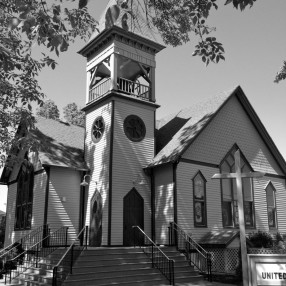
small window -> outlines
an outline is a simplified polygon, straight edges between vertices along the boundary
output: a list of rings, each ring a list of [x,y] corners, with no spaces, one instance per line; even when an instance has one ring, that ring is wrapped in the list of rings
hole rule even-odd
[[[99,142],[103,135],[105,127],[104,121],[102,117],[100,116],[96,118],[92,126],[92,129],[91,134],[93,142],[95,143]]]
[[[268,222],[269,228],[276,228],[277,226],[277,222],[276,203],[276,191],[272,183],[271,182],[267,185],[266,190],[266,196],[267,206]]]
[[[34,169],[32,164],[27,161],[25,161],[22,165],[19,173],[18,182],[16,202],[15,219],[15,230],[22,230],[29,229],[31,228],[33,197],[34,173]]]
[[[206,181],[204,177],[200,171],[199,171],[193,179],[193,192],[194,212],[194,225],[198,227],[205,227],[207,226],[206,205]]]

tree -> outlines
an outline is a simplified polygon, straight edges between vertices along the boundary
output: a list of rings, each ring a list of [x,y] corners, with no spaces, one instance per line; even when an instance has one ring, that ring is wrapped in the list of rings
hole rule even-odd
[[[7,155],[11,149],[20,148],[26,148],[33,143],[27,140],[22,136],[15,136],[20,122],[25,122],[27,128],[32,128],[34,125],[34,119],[32,115],[32,103],[43,104],[44,95],[41,90],[37,80],[37,76],[45,66],[56,68],[56,61],[44,53],[39,59],[34,58],[32,54],[32,47],[36,44],[47,49],[50,54],[55,53],[58,57],[61,52],[67,51],[70,44],[78,37],[85,40],[89,38],[96,26],[96,21],[88,14],[86,5],[88,1],[84,0],[78,0],[78,8],[70,8],[63,5],[69,1],[55,0],[51,1],[37,0],[0,0],[0,167],[4,164]],[[10,152],[11,161],[13,156],[13,152]]]
[[[38,116],[50,119],[59,120],[59,111],[57,106],[54,101],[50,100],[48,100],[44,102],[41,107],[38,108],[36,114]]]
[[[68,122],[74,125],[81,126],[85,126],[85,113],[79,109],[76,103],[71,103],[69,104],[63,108],[64,116],[64,117],[67,121]]]
[[[171,45],[175,47],[186,43],[190,41],[193,34],[198,39],[192,56],[199,56],[206,65],[212,62],[217,63],[222,60],[225,60],[224,53],[224,46],[212,35],[216,29],[208,25],[207,21],[210,14],[214,9],[218,9],[217,0],[142,0],[144,4],[144,12],[150,25],[154,25],[158,30],[166,44]],[[255,4],[256,0],[225,0],[225,5],[233,4],[234,8],[243,11],[247,7],[251,7]],[[126,11],[126,17],[130,17],[135,18],[132,12],[132,4],[128,3],[128,0],[118,0],[118,7]],[[276,76],[274,82],[278,83],[280,81],[286,79],[286,60]]]

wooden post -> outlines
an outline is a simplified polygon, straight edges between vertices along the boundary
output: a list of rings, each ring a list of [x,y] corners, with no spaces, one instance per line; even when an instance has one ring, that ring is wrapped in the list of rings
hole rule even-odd
[[[117,56],[114,52],[110,57],[111,76],[111,85],[110,90],[117,90],[117,83],[118,73]]]
[[[237,192],[238,208],[239,222],[240,236],[241,254],[242,266],[243,286],[248,286],[249,281],[248,276],[248,262],[247,258],[246,237],[245,229],[244,214],[243,197],[242,182],[242,178],[254,178],[263,177],[266,173],[257,172],[245,173],[241,173],[240,160],[240,152],[238,149],[235,153],[235,173],[215,174],[211,179],[236,179]]]

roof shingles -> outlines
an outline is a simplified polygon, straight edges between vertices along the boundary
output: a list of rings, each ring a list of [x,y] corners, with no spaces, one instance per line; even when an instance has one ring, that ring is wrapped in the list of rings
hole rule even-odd
[[[71,168],[81,170],[87,170],[87,168],[84,159],[84,136],[85,130],[84,128],[59,121],[51,120],[53,119],[37,118],[36,129],[32,133],[33,137],[40,142],[39,158],[42,164],[43,165],[47,165]]]

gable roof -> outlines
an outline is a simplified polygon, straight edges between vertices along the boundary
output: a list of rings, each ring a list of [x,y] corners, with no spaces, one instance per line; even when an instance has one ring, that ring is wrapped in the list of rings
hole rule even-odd
[[[40,150],[38,150],[40,160],[42,165],[65,167],[74,169],[79,170],[88,170],[85,163],[84,158],[84,144],[85,130],[83,127],[77,126],[67,123],[61,121],[57,121],[39,117],[41,118],[37,118],[36,129],[31,132],[33,137],[40,142],[41,146]]]
[[[204,129],[212,120],[221,109],[232,97],[236,96],[264,141],[277,161],[283,172],[286,176],[286,163],[261,121],[248,100],[240,86],[237,87],[227,92],[221,94],[212,98],[206,102],[197,105],[190,108],[184,109],[177,113],[165,118],[157,123],[157,133],[158,137],[156,138],[158,146],[157,154],[146,168],[151,168],[162,165],[162,164],[173,163],[179,160],[179,159]]]
[[[84,160],[84,146],[85,130],[84,128],[60,121],[40,117],[36,119],[35,130],[30,130],[30,136],[36,140],[39,143],[40,147],[38,151],[39,159],[43,166],[53,166],[69,168],[79,170],[88,170],[88,169]],[[5,167],[0,178],[0,184],[7,184],[11,173],[10,168]]]

